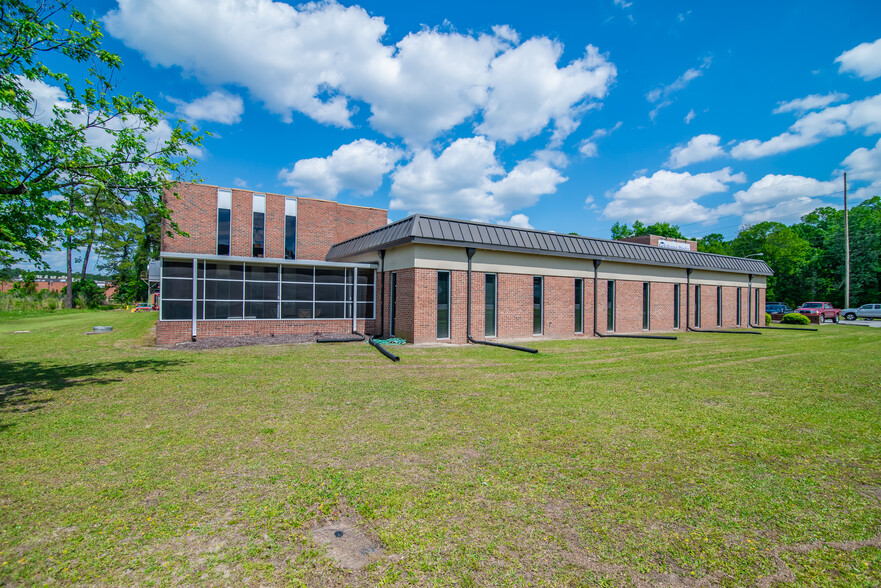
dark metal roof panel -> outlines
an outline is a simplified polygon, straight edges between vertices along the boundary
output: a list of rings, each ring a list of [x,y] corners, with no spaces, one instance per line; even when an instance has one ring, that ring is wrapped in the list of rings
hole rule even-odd
[[[768,275],[773,273],[764,261],[697,252],[662,248],[648,245],[568,235],[436,217],[415,215],[333,246],[327,256],[329,260],[341,259],[358,254],[416,241],[424,243],[516,251],[531,254],[568,256],[657,265]]]

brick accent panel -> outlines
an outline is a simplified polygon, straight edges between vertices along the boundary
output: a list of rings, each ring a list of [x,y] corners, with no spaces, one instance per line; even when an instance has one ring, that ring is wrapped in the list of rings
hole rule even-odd
[[[575,308],[574,300],[575,284],[575,278],[551,276],[544,276],[543,281],[544,292],[543,299],[543,334],[548,337],[557,338],[570,337],[574,336],[575,326],[575,320],[574,316]]]
[[[388,212],[382,209],[345,205],[330,201],[297,197],[297,259],[324,260],[332,245],[386,225]],[[171,252],[215,255],[216,251],[217,225],[217,186],[183,183],[164,195],[165,202],[172,214],[172,218],[189,237],[180,236],[168,237],[163,233],[170,228],[170,221],[163,222],[162,250]],[[230,255],[250,257],[253,251],[252,246],[253,190],[232,189]],[[284,257],[284,210],[286,195],[266,193],[264,257]]]
[[[351,333],[351,320],[237,320],[233,321],[197,321],[197,338],[256,335],[313,334],[317,332],[325,336],[347,335]],[[188,321],[157,321],[156,332],[157,345],[173,345],[177,343],[191,340],[192,323]],[[374,320],[359,319],[357,323],[359,332],[372,332],[376,327]]]
[[[335,202],[322,200],[298,198],[297,257],[303,259],[325,259],[331,246],[376,229],[387,225],[387,211],[381,209],[344,205]]]
[[[525,275],[501,273],[498,277],[498,338],[520,338],[533,336],[533,276]]]
[[[674,326],[674,284],[668,283],[652,282],[650,285],[650,330],[657,331],[673,330]],[[679,317],[683,316],[682,310]]]
[[[633,333],[642,331],[643,289],[643,282],[616,280],[616,291],[615,308],[616,314],[615,329],[616,333]]]
[[[171,222],[167,219],[163,221],[161,243],[162,251],[181,253],[216,254],[217,212],[217,187],[193,184],[179,184],[171,191],[166,192],[163,196],[164,201],[171,214],[171,219],[179,225],[182,230],[188,233],[189,237],[179,235],[169,236],[165,233],[171,230]]]

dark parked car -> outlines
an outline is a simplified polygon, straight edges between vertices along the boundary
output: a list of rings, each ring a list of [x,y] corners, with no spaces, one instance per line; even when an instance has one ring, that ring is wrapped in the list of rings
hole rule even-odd
[[[767,302],[765,308],[765,312],[771,314],[788,314],[794,312],[793,309],[784,303],[778,302]]]

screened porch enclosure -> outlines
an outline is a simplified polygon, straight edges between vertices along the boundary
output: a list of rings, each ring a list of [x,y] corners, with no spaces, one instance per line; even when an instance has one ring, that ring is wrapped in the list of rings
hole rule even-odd
[[[303,320],[352,319],[354,310],[358,319],[374,319],[375,281],[375,270],[368,266],[333,264],[323,265],[264,263],[207,259],[163,259],[160,295],[160,320],[192,320],[194,310],[197,320]]]

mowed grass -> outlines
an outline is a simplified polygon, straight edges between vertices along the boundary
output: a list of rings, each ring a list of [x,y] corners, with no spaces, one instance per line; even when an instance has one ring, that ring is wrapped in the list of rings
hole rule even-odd
[[[624,339],[536,342],[537,355],[481,346],[393,348],[403,359],[395,365],[366,344],[264,346],[193,352],[155,349],[149,337],[155,314],[104,311],[0,321],[0,584],[125,585],[549,585],[799,585],[878,586],[881,573],[881,330],[832,325],[807,333],[765,331],[761,336],[687,333],[674,342]],[[309,531],[343,516],[385,547],[385,553],[363,569],[343,569]],[[86,336],[93,325],[113,325],[111,334]]]

